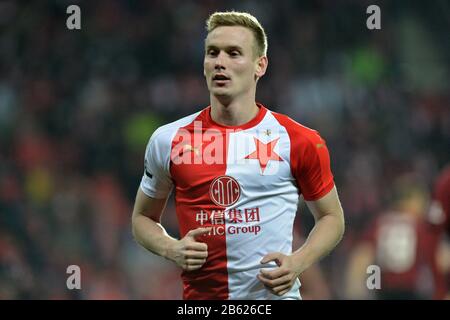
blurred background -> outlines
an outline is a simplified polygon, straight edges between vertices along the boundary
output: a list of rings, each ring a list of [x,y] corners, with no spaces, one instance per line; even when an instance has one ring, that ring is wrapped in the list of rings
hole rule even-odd
[[[257,99],[272,110],[286,114],[302,124],[317,129],[327,141],[331,154],[333,170],[347,221],[345,237],[335,251],[302,276],[304,297],[313,299],[442,298],[446,291],[443,271],[448,267],[448,250],[441,236],[443,220],[429,218],[437,182],[450,158],[450,3],[446,1],[309,1],[139,1],[17,1],[1,0],[0,5],[0,299],[180,299],[182,294],[180,271],[173,264],[142,249],[132,239],[130,221],[133,202],[142,175],[145,146],[152,132],[159,126],[200,110],[208,105],[209,97],[203,74],[203,48],[205,19],[214,11],[235,9],[253,13],[264,26],[268,36],[269,70],[258,85]],[[306,207],[301,206],[295,227],[296,245],[300,245],[314,223]],[[377,263],[385,275],[380,290],[368,290],[366,286],[366,266]],[[68,30],[66,7],[75,3],[81,7],[81,30]],[[381,30],[368,30],[366,7],[375,3],[381,7]],[[66,269],[70,264],[81,267],[81,290],[68,290]],[[170,201],[162,222],[172,236],[179,234],[173,205]],[[438,209],[432,217],[443,213],[438,202]]]

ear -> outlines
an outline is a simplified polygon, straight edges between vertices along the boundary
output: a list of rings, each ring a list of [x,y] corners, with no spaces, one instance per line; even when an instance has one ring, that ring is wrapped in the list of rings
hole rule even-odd
[[[268,65],[268,60],[267,56],[262,56],[258,58],[257,57],[256,66],[255,75],[257,78],[261,78],[266,72]]]

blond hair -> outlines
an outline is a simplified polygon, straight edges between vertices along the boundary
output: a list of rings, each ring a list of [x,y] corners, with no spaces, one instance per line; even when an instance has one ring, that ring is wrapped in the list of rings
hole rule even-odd
[[[215,28],[222,26],[241,26],[250,29],[252,32],[256,41],[256,52],[259,57],[267,55],[267,46],[268,46],[266,34],[262,26],[256,18],[252,15],[244,12],[229,11],[227,12],[216,12],[210,15],[206,22],[206,29],[208,33],[212,32]]]

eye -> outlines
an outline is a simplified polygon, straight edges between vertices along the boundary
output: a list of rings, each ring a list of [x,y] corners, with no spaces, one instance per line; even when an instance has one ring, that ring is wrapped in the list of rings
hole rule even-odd
[[[209,49],[207,52],[208,55],[213,56],[217,55],[217,50],[213,49]]]
[[[237,50],[233,50],[229,53],[231,57],[232,56],[235,57],[240,55],[240,52]]]

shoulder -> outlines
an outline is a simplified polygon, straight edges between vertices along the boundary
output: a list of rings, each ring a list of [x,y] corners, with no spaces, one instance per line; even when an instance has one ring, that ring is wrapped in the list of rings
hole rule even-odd
[[[303,125],[286,115],[270,111],[279,124],[285,128],[292,142],[296,144],[305,145],[312,145],[317,144],[324,143],[324,141],[317,130],[308,127]]]

